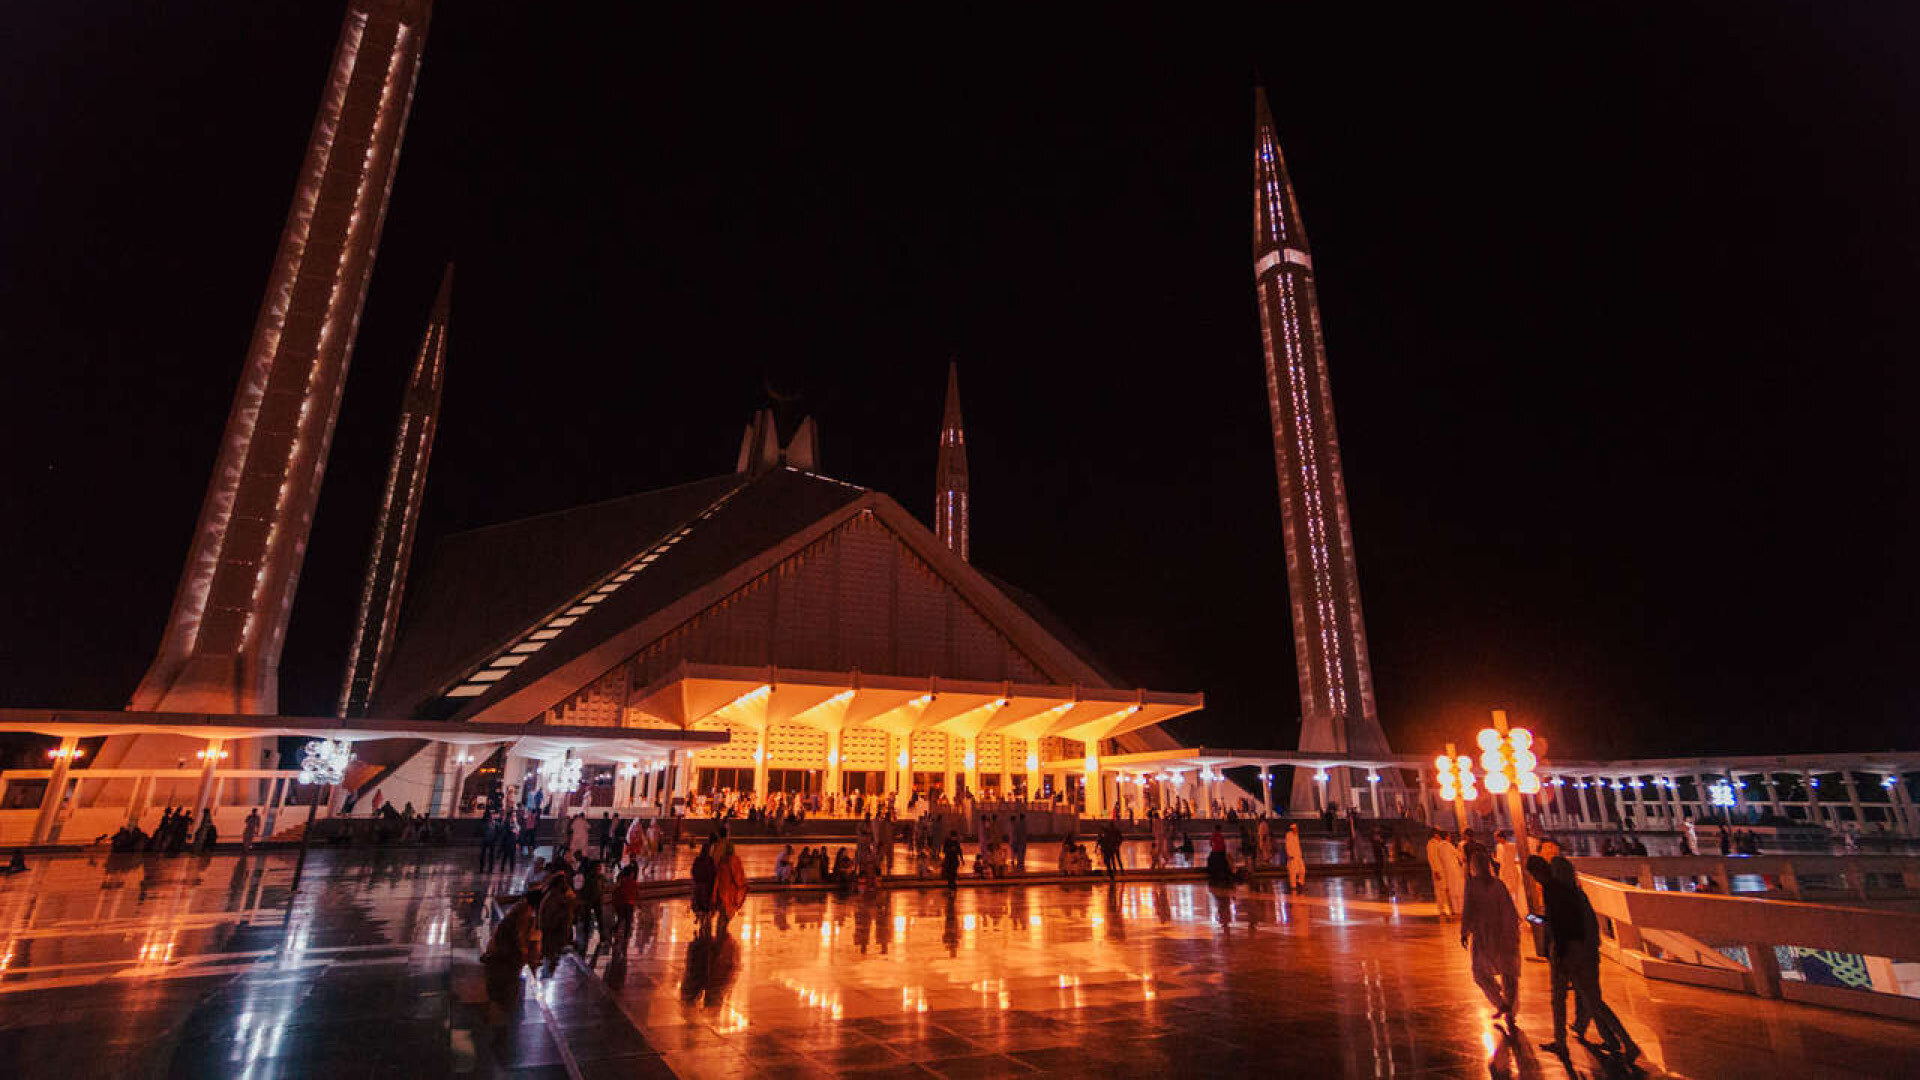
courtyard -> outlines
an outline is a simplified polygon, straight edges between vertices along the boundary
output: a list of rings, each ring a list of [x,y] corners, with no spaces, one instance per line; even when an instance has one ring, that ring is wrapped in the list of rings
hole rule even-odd
[[[1258,886],[1215,892],[1196,880],[893,889],[862,897],[757,888],[726,936],[700,935],[683,899],[648,905],[627,956],[571,957],[505,1014],[488,1009],[476,959],[498,897],[519,886],[511,874],[480,875],[467,852],[419,851],[313,853],[298,893],[290,891],[293,855],[44,859],[0,884],[0,1058],[16,1076],[396,1076],[1231,1075],[1254,1069],[1313,1076],[1605,1075],[1602,1061],[1577,1044],[1566,1062],[1534,1048],[1550,1035],[1545,965],[1527,963],[1518,1038],[1492,1023],[1449,924],[1439,921],[1422,882],[1316,877],[1299,896]],[[1920,1070],[1920,1030],[1907,1024],[1643,980],[1606,964],[1604,989],[1643,1048],[1649,1075],[1912,1075]]]

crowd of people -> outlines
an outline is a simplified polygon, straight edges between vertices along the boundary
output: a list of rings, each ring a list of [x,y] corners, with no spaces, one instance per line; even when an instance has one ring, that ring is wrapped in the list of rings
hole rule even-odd
[[[109,850],[115,853],[150,853],[177,855],[189,850],[197,855],[207,853],[218,840],[218,833],[209,810],[203,810],[197,824],[190,810],[179,807],[167,807],[152,834],[147,833],[135,823],[126,823],[109,838]],[[245,846],[249,848],[259,829],[258,811],[252,811],[247,820],[252,834],[245,836]]]
[[[1599,980],[1600,931],[1597,917],[1573,865],[1553,839],[1529,837],[1524,857],[1510,831],[1483,833],[1470,829],[1456,835],[1433,830],[1426,851],[1441,917],[1459,920],[1461,946],[1470,952],[1472,977],[1494,1008],[1495,1018],[1516,1031],[1523,931],[1550,966],[1550,1006],[1554,1037],[1540,1047],[1561,1056],[1568,1054],[1566,1004],[1569,994],[1575,1001],[1573,1035],[1586,1043],[1589,1027],[1599,1034],[1598,1052],[1630,1065],[1641,1051],[1603,998]]]

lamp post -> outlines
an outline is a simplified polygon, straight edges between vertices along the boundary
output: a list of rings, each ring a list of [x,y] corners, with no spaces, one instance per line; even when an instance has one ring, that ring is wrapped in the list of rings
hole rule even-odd
[[[351,744],[344,740],[316,739],[309,741],[304,749],[299,781],[303,784],[312,787],[308,818],[301,836],[301,844],[290,892],[297,892],[300,885],[310,838],[322,789],[341,782],[351,760]]]
[[[1435,758],[1436,780],[1441,798],[1450,801],[1454,807],[1456,829],[1462,831],[1468,828],[1465,804],[1477,798],[1478,792],[1470,758],[1464,755],[1457,755],[1455,743],[1448,742],[1444,754]]]
[[[1539,761],[1532,751],[1533,734],[1525,728],[1510,728],[1505,710],[1492,710],[1493,726],[1482,730],[1477,739],[1483,751],[1481,763],[1485,772],[1487,790],[1494,795],[1505,795],[1514,833],[1516,853],[1523,858],[1528,853],[1527,828],[1522,796],[1537,793],[1541,784],[1534,770]]]

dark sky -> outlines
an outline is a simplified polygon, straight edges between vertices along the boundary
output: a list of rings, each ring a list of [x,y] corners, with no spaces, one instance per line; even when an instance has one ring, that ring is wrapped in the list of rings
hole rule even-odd
[[[823,426],[827,469],[928,513],[945,359],[959,355],[972,456],[976,563],[1037,593],[1139,683],[1210,696],[1184,734],[1218,744],[1292,746],[1298,713],[1249,253],[1252,71],[1265,75],[1314,248],[1381,711],[1398,749],[1427,753],[1504,702],[1572,753],[1912,748],[1920,703],[1915,465],[1920,393],[1920,7],[1907,3],[1446,5],[1417,10],[1271,4],[1260,22],[1037,25],[1020,9],[834,21],[764,16],[734,4],[712,23],[663,22],[648,5],[566,8],[461,0],[436,15],[282,671],[286,712],[331,710],[401,387],[444,259],[459,260],[447,397],[423,515],[423,546],[446,532],[725,471],[765,381],[806,394]],[[120,706],[157,645],[335,41],[339,4],[92,1],[21,7],[0,39],[0,468],[3,472],[0,705]]]

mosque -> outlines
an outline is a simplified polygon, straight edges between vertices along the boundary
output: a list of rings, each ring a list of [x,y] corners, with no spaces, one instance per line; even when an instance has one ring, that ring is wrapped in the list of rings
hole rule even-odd
[[[188,782],[196,808],[262,800],[276,808],[293,792],[272,740],[292,735],[352,742],[355,762],[341,787],[444,814],[466,807],[476,787],[564,789],[596,804],[670,808],[719,791],[826,796],[970,795],[1059,800],[1091,815],[1170,804],[1273,806],[1271,766],[1294,765],[1294,808],[1403,790],[1374,706],[1310,255],[1263,95],[1257,97],[1253,266],[1261,316],[1303,715],[1300,753],[1182,747],[1163,725],[1204,707],[1202,694],[1127,685],[1026,591],[971,564],[971,507],[957,370],[949,368],[931,529],[886,495],[828,475],[815,422],[781,402],[751,418],[732,473],[445,537],[408,579],[449,356],[453,271],[441,283],[405,394],[336,717],[285,717],[278,708],[278,665],[430,22],[429,0],[351,0],[165,634],[153,663],[122,713],[6,710],[6,728],[60,737],[33,832],[43,837],[61,807],[119,807],[132,822]],[[1261,768],[1252,794],[1220,773],[1236,765]],[[78,739],[103,735],[108,741],[84,764]]]

